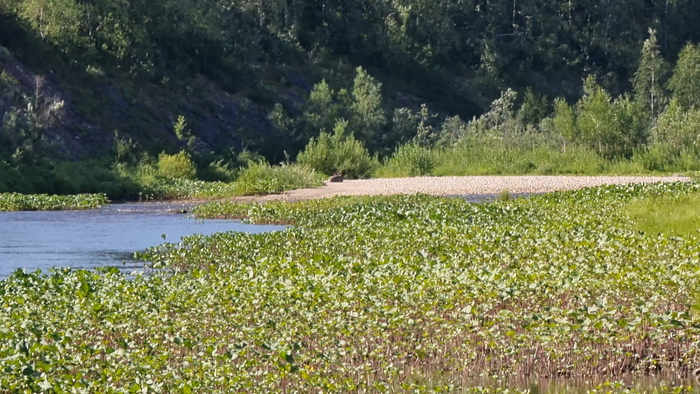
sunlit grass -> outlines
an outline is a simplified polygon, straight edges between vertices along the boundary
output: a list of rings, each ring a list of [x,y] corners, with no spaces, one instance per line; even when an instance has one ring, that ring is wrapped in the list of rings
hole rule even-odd
[[[678,173],[690,174],[700,169],[700,158],[695,154],[689,153],[679,156],[663,156],[662,160],[655,156],[655,151],[640,150],[629,158],[606,159],[592,150],[581,147],[569,147],[565,149],[541,140],[530,141],[522,137],[522,140],[514,139],[511,143],[474,139],[467,139],[454,146],[429,148],[408,144],[399,148],[395,154],[384,162],[375,175],[381,177],[402,177],[423,175],[444,176],[499,175],[563,175],[567,174],[590,175],[614,175],[627,174]],[[657,164],[660,159],[664,164]]]
[[[635,220],[637,229],[651,234],[663,233],[668,235],[685,237],[690,236],[700,237],[700,194],[690,194],[681,196],[667,197],[650,197],[634,201],[627,206],[626,210],[631,217]]]

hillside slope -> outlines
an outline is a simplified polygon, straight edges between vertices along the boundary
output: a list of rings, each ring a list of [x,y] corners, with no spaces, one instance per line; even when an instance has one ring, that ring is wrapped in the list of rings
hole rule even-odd
[[[0,0],[0,70],[17,82],[18,87],[1,90],[1,116],[28,104],[12,96],[15,89],[37,104],[34,109],[48,141],[61,141],[60,151],[74,157],[102,155],[110,149],[115,131],[130,137],[148,151],[176,150],[179,143],[171,128],[178,116],[184,116],[204,150],[222,151],[249,148],[277,161],[284,157],[285,151],[293,156],[316,132],[300,134],[297,123],[282,123],[269,120],[278,103],[292,121],[302,115],[312,86],[325,79],[335,91],[351,88],[356,66],[363,66],[382,86],[382,105],[389,115],[396,108],[407,107],[417,111],[423,103],[440,116],[459,115],[465,120],[480,114],[507,86],[523,93],[528,86],[550,98],[561,96],[573,101],[582,95],[581,80],[587,74],[596,74],[602,86],[615,95],[628,91],[649,28],[656,29],[663,55],[672,62],[685,42],[698,42],[698,0],[672,2],[565,3],[531,0],[494,2],[429,0],[248,2],[194,1],[137,2],[129,0],[92,2],[28,0]],[[60,111],[51,106],[63,102]]]

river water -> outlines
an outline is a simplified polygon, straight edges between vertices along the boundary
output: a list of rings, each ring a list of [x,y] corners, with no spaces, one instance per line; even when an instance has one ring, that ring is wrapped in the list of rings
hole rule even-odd
[[[185,215],[172,212],[190,208],[179,204],[113,204],[96,210],[79,211],[27,212],[0,212],[0,279],[8,276],[17,269],[23,268],[30,272],[39,269],[46,272],[53,267],[66,267],[85,269],[107,266],[125,267],[134,266],[133,253],[167,242],[178,242],[183,236],[231,231],[257,233],[282,230],[285,226],[263,225],[250,225],[230,220],[196,220]]]

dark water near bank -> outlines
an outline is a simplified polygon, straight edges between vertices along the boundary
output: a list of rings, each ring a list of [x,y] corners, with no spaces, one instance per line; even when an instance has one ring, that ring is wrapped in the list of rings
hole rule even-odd
[[[182,205],[168,204],[121,204],[107,206],[97,210],[86,211],[30,212],[0,213],[0,279],[9,275],[18,268],[24,268],[29,272],[39,269],[46,272],[53,267],[69,267],[79,269],[87,269],[106,266],[134,266],[133,253],[167,242],[178,242],[184,236],[195,234],[211,234],[216,232],[235,231],[254,233],[282,230],[285,226],[271,226],[249,225],[229,220],[196,220],[181,214],[171,213],[188,207]],[[166,234],[166,241],[161,237]]]

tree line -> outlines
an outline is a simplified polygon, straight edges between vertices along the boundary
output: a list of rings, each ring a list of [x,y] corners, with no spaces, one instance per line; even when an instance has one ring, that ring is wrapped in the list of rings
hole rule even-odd
[[[234,93],[237,85],[231,81],[265,80],[268,64],[288,64],[313,81],[302,99],[291,103],[268,98],[258,103],[266,108],[268,122],[292,144],[284,149],[293,158],[312,142],[354,139],[361,143],[371,157],[387,158],[406,143],[433,146],[454,144],[466,137],[489,135],[514,141],[525,135],[535,135],[565,151],[574,146],[590,148],[606,159],[628,158],[651,145],[671,156],[698,150],[698,118],[700,17],[698,1],[485,0],[160,0],[0,0],[0,44],[22,54],[18,31],[29,33],[54,51],[70,69],[104,74],[116,82],[121,78],[154,84],[204,75]],[[41,144],[41,124],[35,98],[26,96],[19,107],[5,113],[3,120],[4,157],[26,157]],[[477,91],[496,99],[479,113],[463,110],[459,115],[427,99],[422,104],[405,105],[394,97],[397,85],[414,87],[413,91],[435,90],[434,95],[464,98]],[[189,122],[192,133],[181,146],[197,153],[197,121]],[[4,95],[22,95],[6,74],[0,82]],[[266,156],[279,159],[280,153],[269,154],[273,140],[254,147]],[[188,87],[171,93],[189,97]],[[346,71],[333,71],[341,63]],[[436,80],[444,84],[429,89]],[[543,81],[531,75],[548,76]]]
[[[386,67],[398,73],[445,69],[473,68],[496,77],[527,71],[594,70],[623,82],[631,77],[639,58],[640,45],[647,37],[648,27],[658,31],[660,49],[666,57],[674,57],[688,41],[698,41],[700,18],[697,0],[659,1],[519,0],[165,0],[157,2],[138,0],[1,0],[0,12],[20,20],[45,40],[57,45],[70,59],[85,59],[140,74],[159,77],[171,69],[214,73],[216,69],[237,69],[244,62],[284,61],[310,53],[330,52],[336,56],[346,56],[367,67]]]

